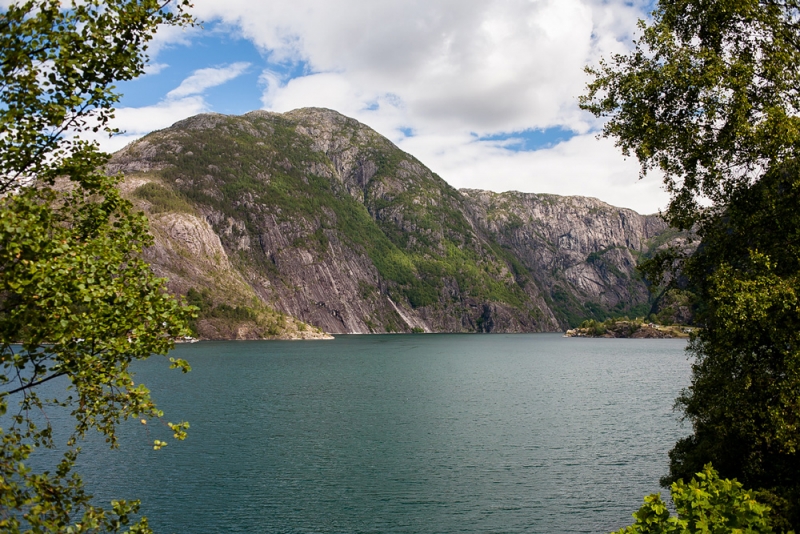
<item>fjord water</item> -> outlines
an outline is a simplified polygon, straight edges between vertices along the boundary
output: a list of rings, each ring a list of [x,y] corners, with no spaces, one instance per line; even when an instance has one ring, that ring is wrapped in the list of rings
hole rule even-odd
[[[187,359],[194,369],[187,375],[167,370],[162,358],[152,358],[137,367],[139,379],[148,385],[169,421],[190,420],[189,438],[153,452],[152,441],[167,434],[157,423],[125,425],[121,449],[112,451],[91,442],[79,465],[88,486],[100,502],[113,498],[139,498],[152,527],[160,533],[523,533],[606,532],[629,524],[644,495],[658,490],[658,480],[666,471],[668,449],[690,429],[681,427],[671,405],[689,380],[689,367],[681,340],[579,339],[552,334],[529,335],[419,335],[341,336],[334,341],[296,342],[208,342],[179,346],[171,355]]]

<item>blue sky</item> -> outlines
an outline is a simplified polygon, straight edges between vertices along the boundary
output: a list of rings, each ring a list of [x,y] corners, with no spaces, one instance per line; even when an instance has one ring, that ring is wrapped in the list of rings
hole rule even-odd
[[[267,59],[268,55],[262,52],[250,41],[228,31],[214,31],[214,25],[205,24],[205,31],[193,32],[188,43],[169,44],[160,49],[155,56],[153,73],[118,85],[118,89],[123,95],[121,107],[139,107],[155,105],[198,70],[224,68],[233,64],[246,63],[247,67],[230,82],[211,87],[203,93],[207,104],[216,112],[227,114],[240,114],[260,108],[262,90],[259,81],[262,70],[279,68],[288,75],[297,75],[301,73],[291,65],[271,65]]]
[[[151,50],[151,64],[146,75],[118,86],[123,95],[115,123],[125,134],[100,141],[111,152],[155,129],[164,128],[181,119],[204,111],[238,115],[258,108],[281,112],[305,106],[329,107],[364,122],[411,153],[456,187],[592,196],[648,214],[664,207],[667,199],[657,176],[638,181],[638,163],[623,158],[610,140],[595,139],[602,123],[579,109],[576,102],[587,81],[583,66],[630,48],[637,18],[646,17],[650,0],[295,0],[291,2],[230,0],[195,0],[194,12],[204,25],[190,30],[167,28],[158,34]]]

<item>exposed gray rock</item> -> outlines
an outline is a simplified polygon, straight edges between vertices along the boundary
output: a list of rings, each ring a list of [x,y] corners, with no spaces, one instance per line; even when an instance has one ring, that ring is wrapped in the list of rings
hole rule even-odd
[[[540,286],[546,289],[563,325],[577,323],[580,319],[599,315],[592,310],[600,310],[600,315],[622,314],[632,311],[641,313],[650,306],[651,296],[635,269],[639,258],[650,255],[659,244],[658,238],[670,230],[659,215],[641,215],[629,209],[613,207],[597,199],[577,196],[568,197],[515,192],[499,193],[470,189],[461,189],[478,224],[509,249],[531,270]]]
[[[421,163],[369,128],[332,110],[309,108],[282,114],[258,111],[237,118],[216,114],[193,117],[139,140],[115,155],[107,169],[127,175],[125,188],[134,199],[140,185],[153,180],[195,213],[150,213],[157,245],[147,254],[156,271],[169,277],[171,290],[185,294],[190,287],[210,289],[216,302],[255,300],[330,333],[408,332],[524,332],[561,330],[587,317],[601,318],[647,308],[650,300],[645,284],[634,272],[637,259],[662,243],[667,228],[661,219],[610,206],[596,199],[453,189]],[[147,201],[136,200],[145,211],[152,211]]]

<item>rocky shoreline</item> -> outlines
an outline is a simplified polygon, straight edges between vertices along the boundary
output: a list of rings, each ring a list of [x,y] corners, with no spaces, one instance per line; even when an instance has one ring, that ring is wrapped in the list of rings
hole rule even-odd
[[[677,338],[689,338],[696,327],[681,325],[673,325],[667,326],[635,321],[623,321],[607,321],[603,323],[588,321],[578,328],[570,329],[565,332],[564,337],[614,338],[656,339]]]

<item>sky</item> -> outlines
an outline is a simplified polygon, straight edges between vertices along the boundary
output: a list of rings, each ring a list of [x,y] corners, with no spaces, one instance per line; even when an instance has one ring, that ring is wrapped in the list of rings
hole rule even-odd
[[[657,175],[640,179],[636,158],[624,159],[612,140],[597,138],[603,122],[577,107],[589,79],[582,69],[612,54],[629,52],[636,34],[636,23],[652,9],[652,0],[291,0],[194,0],[194,13],[203,26],[191,29],[163,28],[152,43],[146,75],[117,86],[123,94],[113,125],[125,133],[101,142],[103,148],[112,152],[154,130],[165,128],[179,120],[205,111],[239,115],[255,109],[283,112],[302,107],[329,107],[368,125],[423,162],[454,187],[589,196],[646,214],[665,208],[668,198]]]

